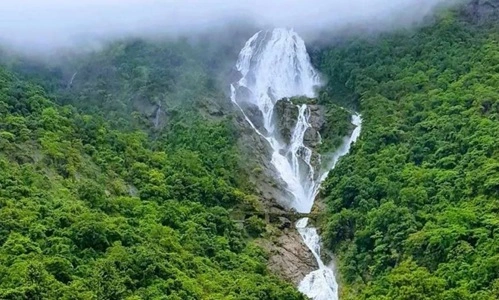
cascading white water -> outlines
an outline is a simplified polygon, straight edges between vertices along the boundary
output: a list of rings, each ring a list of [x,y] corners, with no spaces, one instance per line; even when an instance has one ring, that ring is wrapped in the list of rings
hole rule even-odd
[[[280,99],[298,96],[314,97],[316,88],[321,84],[320,77],[312,66],[304,42],[293,30],[283,29],[275,29],[271,31],[263,31],[259,32],[249,39],[240,53],[236,67],[243,77],[237,82],[231,85],[231,100],[241,111],[248,122],[257,133],[268,141],[272,150],[271,162],[286,185],[286,188],[294,198],[289,200],[289,206],[302,213],[310,213],[321,183],[328,173],[316,174],[311,162],[312,152],[304,143],[304,137],[307,130],[311,127],[309,123],[310,111],[306,104],[298,106],[298,117],[288,145],[280,141],[273,121],[274,105]],[[312,298],[318,300],[338,299],[338,290],[334,272],[323,263],[320,256],[320,239],[315,228],[307,227],[308,219],[302,219],[297,223],[297,227],[305,242],[316,258],[320,269],[309,274],[300,285],[300,291]],[[357,138],[360,131],[360,117],[354,115],[352,121],[357,127],[351,137],[346,139],[341,148],[334,154],[331,167],[335,164],[339,157],[347,153],[351,142]],[[256,106],[263,115],[263,129],[258,127],[244,109],[248,104]],[[239,96],[241,89],[246,91],[244,97]]]
[[[232,100],[241,110],[252,127],[269,142],[273,151],[271,160],[283,181],[287,183],[287,188],[294,197],[290,205],[300,212],[309,212],[313,204],[312,198],[315,187],[313,170],[310,166],[311,151],[303,143],[303,137],[310,124],[308,124],[308,109],[305,104],[300,107],[296,127],[293,133],[290,145],[282,144],[277,138],[273,122],[273,111],[276,101],[283,98],[298,96],[314,97],[316,88],[321,84],[319,76],[312,66],[303,40],[293,30],[279,29],[271,31],[262,31],[256,34],[249,40],[241,51],[236,67],[243,77],[231,87],[232,93]],[[246,115],[237,96],[236,89],[245,88],[252,93],[245,101],[257,106],[263,115],[263,126],[267,134],[263,135]],[[305,167],[298,162],[305,161]]]
[[[334,300],[338,299],[338,285],[334,273],[332,269],[324,265],[321,259],[320,244],[320,238],[315,228],[311,227],[307,227],[308,223],[308,218],[305,218],[298,221],[296,226],[306,245],[311,250],[319,265],[319,270],[314,271],[307,275],[302,281],[299,286],[299,290],[310,298],[317,300],[326,300],[330,299]],[[352,122],[356,127],[350,137],[344,139],[342,144],[333,155],[328,170],[333,169],[340,158],[349,152],[351,144],[356,141],[360,134],[362,121],[359,115],[352,115]],[[329,172],[327,171],[320,175],[319,184],[325,180]],[[315,192],[315,197],[318,192],[318,187]]]

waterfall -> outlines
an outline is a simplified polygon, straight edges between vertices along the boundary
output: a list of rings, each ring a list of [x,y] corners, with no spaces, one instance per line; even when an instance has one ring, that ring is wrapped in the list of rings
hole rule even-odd
[[[325,266],[321,259],[320,244],[320,238],[315,228],[311,227],[307,227],[308,223],[308,218],[303,218],[297,222],[296,226],[306,245],[312,252],[318,263],[319,269],[308,274],[302,281],[299,286],[299,290],[306,295],[313,299],[319,300],[338,299],[338,285],[333,270],[327,266]],[[356,127],[350,137],[345,138],[342,144],[333,155],[328,170],[334,168],[340,157],[344,156],[349,152],[351,144],[356,141],[360,134],[362,121],[359,115],[352,115],[352,122]],[[327,171],[323,173],[318,181],[320,185],[326,178],[329,172]],[[318,187],[317,187],[314,198],[318,192]]]
[[[161,117],[162,109],[161,103],[159,103],[155,113],[154,120],[154,127],[157,129],[160,125],[161,121]]]
[[[268,142],[272,149],[271,162],[280,177],[285,184],[284,188],[292,195],[292,199],[286,199],[291,207],[302,213],[310,213],[322,181],[326,178],[327,172],[318,175],[311,163],[312,150],[305,145],[304,140],[305,133],[311,126],[309,122],[310,110],[306,104],[297,106],[298,115],[295,127],[292,132],[289,144],[280,141],[273,117],[275,104],[280,99],[298,96],[315,97],[315,91],[321,84],[320,77],[311,64],[304,41],[292,30],[284,29],[275,29],[271,31],[260,31],[249,39],[240,53],[236,67],[243,77],[239,81],[231,85],[231,99],[234,104],[242,113],[253,129]],[[300,291],[313,299],[320,300],[338,299],[338,288],[334,272],[322,262],[320,254],[320,239],[315,228],[308,226],[308,219],[302,219],[295,225],[316,259],[320,269],[306,276],[299,286]],[[350,137],[346,138],[343,144],[334,154],[330,165],[331,169],[338,159],[349,151],[350,144],[359,136],[361,120],[359,116],[353,115],[352,122],[357,127]],[[257,107],[263,117],[259,125],[257,120],[252,120],[246,107]]]
[[[70,88],[72,88],[73,84],[74,81],[76,76],[77,76],[78,72],[75,72],[72,76],[68,84],[67,85],[68,90]]]

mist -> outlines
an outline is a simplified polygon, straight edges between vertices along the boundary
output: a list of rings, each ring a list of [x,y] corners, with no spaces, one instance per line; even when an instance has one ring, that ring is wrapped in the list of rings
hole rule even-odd
[[[291,27],[304,34],[327,30],[332,31],[348,26],[367,26],[381,30],[416,24],[432,13],[439,6],[452,4],[460,0],[277,0],[256,0],[246,1],[224,0],[82,0],[78,1],[56,0],[2,0],[0,4],[0,43],[21,48],[26,51],[38,51],[70,46],[81,46],[99,39],[129,36],[174,35],[196,33],[225,25],[229,23],[252,22],[257,26],[263,27],[278,26]]]

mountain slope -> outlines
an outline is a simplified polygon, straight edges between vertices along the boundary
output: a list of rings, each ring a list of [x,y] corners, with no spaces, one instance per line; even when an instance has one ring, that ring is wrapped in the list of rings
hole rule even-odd
[[[375,39],[355,38],[320,53],[320,68],[329,75],[329,93],[334,93],[334,84],[344,85],[358,102],[364,121],[363,132],[359,141],[331,174],[322,193],[329,205],[329,221],[325,226],[326,242],[338,257],[344,299],[499,299],[499,78],[499,39],[497,23],[491,12],[486,19],[477,18],[469,6],[464,9],[443,13],[435,24],[415,31],[385,34]]]
[[[227,208],[253,200],[238,188],[237,153],[231,123],[222,119],[205,119],[195,111],[181,112],[169,120],[169,129],[152,140],[145,132],[130,127],[123,130],[111,125],[98,114],[86,115],[71,106],[61,106],[55,103],[42,88],[0,68],[0,299],[302,299],[301,295],[291,286],[280,281],[267,272],[265,254],[246,239],[246,233],[237,227],[229,215]]]

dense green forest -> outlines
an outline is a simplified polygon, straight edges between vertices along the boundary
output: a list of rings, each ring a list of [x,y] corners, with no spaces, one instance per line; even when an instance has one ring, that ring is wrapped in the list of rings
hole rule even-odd
[[[0,52],[0,299],[12,300],[31,299],[217,299],[304,299],[300,292],[268,271],[266,253],[252,240],[266,231],[266,222],[258,216],[248,217],[245,229],[237,225],[232,216],[240,214],[239,207],[259,207],[237,142],[240,137],[225,90],[239,49],[254,30],[235,28],[221,40],[209,35],[193,39],[161,40],[128,39],[115,41],[89,53],[66,53],[49,63]],[[328,206],[323,227],[324,244],[336,255],[342,299],[406,300],[421,299],[499,300],[499,18],[482,18],[469,7],[443,12],[426,26],[371,36],[351,35],[334,38],[334,46],[317,48],[311,57],[329,82],[315,101],[327,107],[323,151],[335,149],[350,130],[349,112],[337,106],[358,110],[364,119],[361,137],[330,174],[320,194]],[[473,0],[474,4],[498,2]]]
[[[28,61],[10,60],[0,70],[0,299],[282,299],[303,299],[294,287],[279,280],[267,271],[265,253],[248,238],[254,232],[245,232],[230,218],[230,209],[240,204],[251,205],[256,201],[241,179],[239,151],[235,148],[237,133],[229,117],[198,105],[200,100],[215,105],[223,93],[209,77],[210,67],[218,64],[211,60],[210,66],[200,65],[207,55],[197,57],[192,46],[184,41],[163,45],[139,41],[120,41],[99,52],[83,57],[73,65],[44,67]],[[148,105],[162,106],[166,125],[160,132],[146,114]],[[77,71],[74,81],[70,86],[67,79]],[[187,82],[195,84],[198,89],[184,87]]]
[[[383,34],[376,37],[350,37],[334,47],[320,53],[315,57],[321,69],[329,78],[328,94],[349,91],[363,117],[363,133],[349,155],[343,159],[325,183],[322,195],[327,201],[329,221],[324,226],[326,244],[337,256],[343,299],[374,299],[385,300],[408,299],[499,299],[499,28],[497,20],[477,19],[465,11],[457,10],[442,14],[435,23],[420,29]]]

